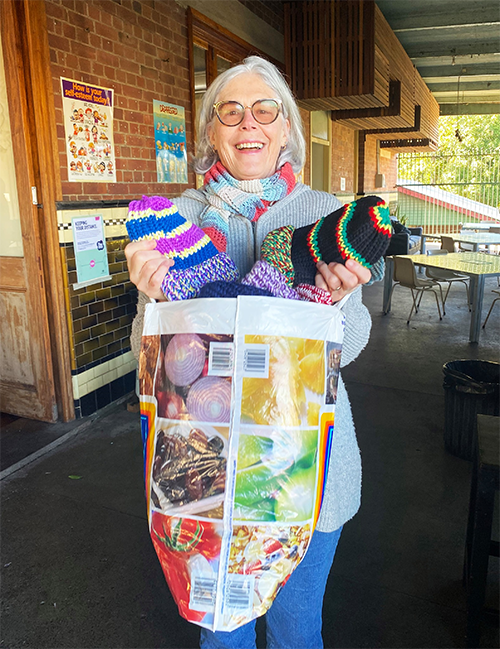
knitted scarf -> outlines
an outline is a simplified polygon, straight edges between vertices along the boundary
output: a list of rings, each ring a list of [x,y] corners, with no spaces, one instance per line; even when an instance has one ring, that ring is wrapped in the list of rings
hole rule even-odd
[[[240,181],[231,176],[221,163],[217,162],[205,175],[204,184],[205,194],[209,203],[201,215],[200,220],[200,226],[209,237],[220,252],[226,252],[229,229],[229,217],[233,214],[241,215],[252,221],[257,221],[262,214],[275,202],[287,196],[293,189],[295,185],[295,178],[291,165],[287,162],[272,176],[262,179]]]

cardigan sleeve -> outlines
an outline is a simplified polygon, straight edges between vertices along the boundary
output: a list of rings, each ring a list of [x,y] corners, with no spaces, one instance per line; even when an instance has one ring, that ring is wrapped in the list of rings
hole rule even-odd
[[[341,309],[346,316],[344,336],[341,359],[341,367],[344,367],[356,359],[368,342],[370,334],[372,321],[368,310],[362,302],[362,288],[358,287],[349,297]]]
[[[137,312],[132,324],[130,339],[131,350],[136,360],[138,360],[140,351],[142,333],[144,322],[145,307],[151,300],[147,295],[139,291],[138,295]]]

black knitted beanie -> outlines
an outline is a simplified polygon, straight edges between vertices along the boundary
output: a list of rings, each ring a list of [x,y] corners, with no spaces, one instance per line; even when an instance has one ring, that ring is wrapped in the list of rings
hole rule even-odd
[[[276,267],[286,277],[289,284],[295,286],[304,283],[314,285],[317,271],[316,264],[320,261],[345,263],[350,257],[370,269],[383,255],[388,247],[392,231],[388,206],[381,198],[374,196],[366,196],[352,202],[324,217],[312,225],[296,229],[291,226],[285,226],[269,233],[264,240],[261,250],[261,258]]]

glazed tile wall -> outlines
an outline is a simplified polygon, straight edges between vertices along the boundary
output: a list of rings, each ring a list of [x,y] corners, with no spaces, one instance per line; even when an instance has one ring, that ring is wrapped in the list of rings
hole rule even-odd
[[[123,249],[128,241],[125,225],[127,207],[58,210],[58,229],[63,264],[66,270],[64,286],[71,346],[71,362],[73,390],[77,415],[84,416],[124,394],[124,388],[132,386],[137,364],[130,350],[130,337],[132,321],[136,313],[137,291],[130,281]],[[73,217],[92,216],[102,215],[106,241],[110,279],[75,290],[72,286],[77,283],[77,274],[71,222]]]

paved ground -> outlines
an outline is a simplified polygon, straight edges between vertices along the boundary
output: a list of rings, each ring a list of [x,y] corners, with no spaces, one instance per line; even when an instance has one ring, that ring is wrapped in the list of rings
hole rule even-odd
[[[465,597],[461,582],[463,550],[470,481],[471,463],[446,453],[443,447],[444,403],[442,384],[442,363],[460,358],[499,360],[500,319],[491,319],[479,345],[468,345],[468,314],[460,287],[453,287],[444,321],[440,322],[430,296],[407,328],[409,297],[397,288],[390,316],[381,315],[381,286],[367,288],[364,295],[374,321],[372,340],[357,362],[343,372],[352,402],[364,467],[362,508],[356,517],[345,526],[328,586],[324,614],[325,646],[341,648],[448,648],[465,646]],[[142,455],[138,416],[121,405],[110,409],[47,452],[2,480],[1,543],[2,597],[0,647],[40,649],[187,648],[197,647],[198,629],[178,617],[148,535],[142,481]],[[482,647],[500,647],[497,627],[483,623]],[[489,601],[498,604],[498,559],[491,559]],[[259,646],[262,646],[262,622],[259,623]]]

